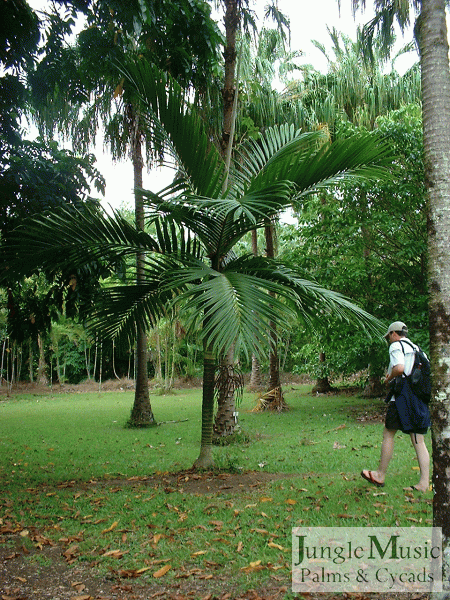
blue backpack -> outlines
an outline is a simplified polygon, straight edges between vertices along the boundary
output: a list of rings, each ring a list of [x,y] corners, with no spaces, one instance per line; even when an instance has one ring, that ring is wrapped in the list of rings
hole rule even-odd
[[[414,351],[414,364],[411,374],[406,378],[408,379],[412,390],[418,398],[428,405],[431,399],[431,367],[430,362],[424,351],[419,346],[415,346],[411,343],[405,340],[399,340],[402,347],[403,354],[405,354],[403,346],[403,343],[407,343]]]

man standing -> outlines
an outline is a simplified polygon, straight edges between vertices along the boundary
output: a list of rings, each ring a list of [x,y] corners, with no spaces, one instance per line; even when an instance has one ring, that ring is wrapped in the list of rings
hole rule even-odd
[[[407,338],[408,328],[402,321],[396,321],[390,325],[385,337],[389,344],[389,366],[385,381],[390,387],[381,452],[379,465],[376,471],[363,470],[360,475],[375,486],[383,487],[388,466],[393,454],[394,446],[394,437],[398,430],[410,434],[411,440],[416,453],[420,471],[420,481],[415,485],[411,485],[412,490],[423,492],[427,491],[429,486],[429,454],[424,439],[424,435],[430,426],[430,415],[427,405],[417,398],[413,392],[407,378],[413,370],[416,346]]]

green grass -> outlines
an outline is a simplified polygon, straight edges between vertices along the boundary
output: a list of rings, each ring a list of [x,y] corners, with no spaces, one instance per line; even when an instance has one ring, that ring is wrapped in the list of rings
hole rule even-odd
[[[42,396],[24,395],[0,402],[0,523],[9,523],[19,532],[27,529],[33,545],[57,542],[74,549],[74,560],[87,562],[104,574],[110,567],[116,572],[145,569],[139,582],[155,581],[152,574],[166,564],[172,567],[162,578],[166,586],[180,577],[212,577],[221,590],[231,575],[234,585],[243,590],[263,585],[268,580],[290,587],[291,529],[295,526],[431,526],[431,494],[417,498],[402,489],[419,478],[409,437],[399,434],[385,489],[373,488],[358,475],[363,468],[377,468],[383,425],[358,422],[354,416],[367,410],[373,402],[345,396],[311,397],[308,387],[301,386],[285,394],[291,410],[281,414],[251,413],[255,396],[246,395],[239,410],[243,434],[234,445],[214,448],[217,467],[235,473],[249,471],[296,474],[292,477],[272,481],[264,488],[244,488],[237,494],[227,490],[199,495],[180,492],[176,486],[160,485],[146,476],[189,469],[198,455],[201,423],[200,390],[181,390],[172,395],[152,397],[152,408],[161,426],[145,429],[125,429],[133,399],[131,392]]]

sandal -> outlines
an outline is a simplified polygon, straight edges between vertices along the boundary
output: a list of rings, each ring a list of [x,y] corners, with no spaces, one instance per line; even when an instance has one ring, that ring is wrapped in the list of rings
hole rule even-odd
[[[363,470],[361,473],[361,475],[362,477],[369,482],[374,485],[378,487],[384,487],[384,482],[380,482],[374,479],[371,471],[368,471],[368,475],[365,474]]]

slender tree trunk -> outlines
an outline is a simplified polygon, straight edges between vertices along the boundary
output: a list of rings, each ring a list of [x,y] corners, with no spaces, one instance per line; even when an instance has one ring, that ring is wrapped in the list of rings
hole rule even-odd
[[[136,350],[136,369],[137,367],[134,403],[128,423],[130,426],[141,427],[156,425],[150,402],[148,379],[148,359],[147,336],[144,328],[138,323],[137,327]],[[138,118],[131,106],[130,110],[131,119],[135,129],[131,144],[134,173],[134,189],[142,189],[143,185],[142,174],[143,169],[142,146],[142,137],[139,128]],[[145,218],[143,202],[139,194],[135,192],[135,218],[137,230],[145,230]],[[138,253],[136,260],[137,285],[145,280],[144,269],[144,253]]]
[[[450,251],[449,241],[450,221],[450,80],[447,31],[444,0],[421,0],[421,13],[416,25],[416,34],[419,46],[421,66],[425,169],[426,183],[429,196],[428,228],[429,282],[430,299],[429,304],[431,359],[433,374],[432,408],[433,482],[434,489],[433,508],[433,525],[442,528],[443,538],[443,597],[450,598],[450,385]]]
[[[261,369],[259,360],[257,356],[252,355],[252,367],[249,386],[250,390],[258,391],[262,389],[262,384]],[[252,252],[254,256],[258,256],[257,230],[252,230],[251,234],[252,246]]]
[[[29,343],[29,360],[28,358],[29,364],[29,379],[30,383],[33,383],[34,378],[33,369],[34,356],[33,351],[33,341],[31,337],[30,336]],[[1,373],[3,370],[3,358],[2,360],[2,364]]]
[[[38,366],[37,383],[40,385],[48,385],[48,378],[46,372],[47,366],[45,361],[45,357],[44,344],[41,334],[38,334],[38,339],[37,337],[38,342],[39,358]]]
[[[4,361],[6,349],[7,339],[6,337],[4,341],[3,340],[2,351],[1,365],[0,374],[0,385],[4,384],[3,383],[3,379],[7,380],[7,374],[4,378]],[[7,369],[6,372],[7,373]]]
[[[199,456],[194,464],[194,468],[201,469],[207,469],[213,467],[214,463],[212,455],[212,442],[214,414],[214,392],[216,363],[214,355],[211,350],[205,347],[204,353],[203,372],[202,418],[201,437],[201,447]]]
[[[84,346],[85,361],[87,376],[89,382],[91,380],[90,365],[90,350],[88,354],[87,343],[85,339]]]
[[[121,378],[117,375],[115,367],[115,344],[113,339],[112,344],[112,367],[113,373],[116,379],[120,379]]]
[[[158,381],[162,381],[162,366],[161,347],[161,343],[159,329],[157,326],[155,333],[156,339],[156,356],[155,375],[155,379]]]
[[[97,367],[98,349],[98,343],[97,338],[96,336],[95,343],[95,348],[94,359],[93,372],[94,382],[95,380],[95,376]]]
[[[224,50],[224,86],[222,91],[223,99],[223,112],[224,118],[221,145],[222,154],[225,155],[230,141],[230,135],[232,130],[233,112],[234,97],[236,92],[235,85],[236,61],[237,57],[236,46],[236,38],[239,26],[240,16],[238,6],[238,0],[225,0],[225,13],[224,22],[225,28],[226,46]]]
[[[269,379],[268,390],[270,391],[276,388],[280,388],[281,393],[281,386],[279,365],[278,350],[276,326],[274,322],[270,322],[269,343],[270,348],[269,365]],[[275,258],[274,230],[274,225],[272,224],[265,227],[266,255],[270,258]]]

